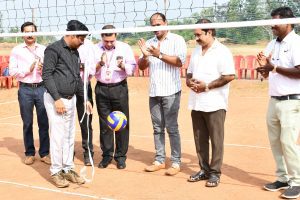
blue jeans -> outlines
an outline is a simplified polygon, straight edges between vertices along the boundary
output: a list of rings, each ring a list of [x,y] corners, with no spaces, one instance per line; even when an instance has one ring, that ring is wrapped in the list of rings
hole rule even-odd
[[[18,98],[20,109],[21,116],[23,121],[23,137],[25,149],[25,156],[35,156],[35,150],[33,134],[33,112],[34,106],[36,107],[37,119],[39,130],[39,143],[40,141],[39,156],[43,157],[49,154],[49,135],[48,128],[49,130],[48,119],[47,114],[44,105],[44,97],[43,97],[45,90],[44,86],[37,87],[33,87],[23,86],[21,84],[18,93]]]
[[[179,132],[178,127],[178,115],[180,104],[180,100],[181,92],[168,96],[162,97],[150,97],[149,102],[152,122],[154,133],[154,140],[156,152],[155,160],[161,163],[165,163],[165,128],[166,128],[169,136],[171,151],[171,159],[172,163],[180,165],[181,160],[181,145]]]

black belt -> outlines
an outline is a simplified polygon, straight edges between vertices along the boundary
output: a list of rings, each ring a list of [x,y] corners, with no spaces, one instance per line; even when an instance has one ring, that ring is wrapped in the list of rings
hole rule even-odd
[[[114,87],[120,85],[127,84],[127,80],[125,79],[117,83],[108,83],[108,84],[97,81],[97,84],[101,86],[112,87]]]
[[[28,83],[20,82],[20,86],[27,87],[29,87],[36,88],[41,86],[44,85],[43,82],[37,83]]]
[[[60,95],[62,98],[70,100],[71,99],[75,96],[73,95]]]
[[[274,99],[282,101],[283,100],[300,100],[300,94],[290,94],[292,95],[278,96],[271,96],[271,98],[275,98]]]

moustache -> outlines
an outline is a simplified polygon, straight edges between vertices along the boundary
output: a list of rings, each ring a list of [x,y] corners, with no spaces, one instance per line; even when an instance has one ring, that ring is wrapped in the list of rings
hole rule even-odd
[[[27,39],[33,39],[33,37],[32,36],[28,36]]]

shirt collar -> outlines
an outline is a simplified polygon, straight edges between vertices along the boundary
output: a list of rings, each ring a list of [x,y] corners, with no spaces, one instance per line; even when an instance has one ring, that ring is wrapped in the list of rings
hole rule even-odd
[[[166,40],[170,39],[171,35],[169,31],[168,30],[166,37],[163,39]],[[159,41],[156,35],[155,38],[154,36],[155,41]]]
[[[117,41],[115,41],[115,46],[111,49],[109,50],[105,48],[102,42],[99,43],[99,47],[104,51],[111,51],[115,49],[116,49],[117,43]]]
[[[279,41],[277,37],[276,41],[280,42],[284,41],[282,42],[289,43],[287,42],[292,42],[294,34],[295,35],[296,34],[294,30],[293,30],[287,34],[283,39],[284,40],[280,41]]]
[[[21,44],[23,48],[25,48],[29,46],[24,42]],[[36,44],[35,42],[34,45],[37,49],[38,45],[37,42]]]

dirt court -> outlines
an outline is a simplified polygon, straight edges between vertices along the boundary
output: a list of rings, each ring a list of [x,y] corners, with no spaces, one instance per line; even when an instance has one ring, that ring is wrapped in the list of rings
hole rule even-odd
[[[279,199],[282,192],[267,192],[262,189],[262,185],[275,179],[274,173],[275,167],[268,141],[265,120],[265,115],[268,101],[267,86],[267,81],[261,82],[257,80],[234,80],[231,85],[229,109],[226,116],[225,148],[224,163],[222,169],[221,184],[216,188],[205,188],[205,182],[187,183],[187,177],[199,170],[198,161],[195,151],[190,113],[187,107],[189,90],[185,85],[184,79],[182,79],[183,86],[179,122],[182,144],[182,171],[174,177],[164,176],[165,170],[151,173],[144,172],[144,167],[153,161],[154,153],[153,134],[148,105],[148,78],[128,78],[130,95],[130,143],[127,162],[127,168],[123,170],[117,170],[115,161],[105,169],[95,168],[94,181],[80,186],[71,183],[69,188],[57,189],[50,181],[49,167],[40,161],[36,154],[36,162],[30,166],[23,164],[24,152],[22,133],[22,123],[19,111],[16,87],[10,90],[0,89],[0,193],[1,199],[19,199],[26,200],[49,199],[104,199],[108,200],[115,199],[122,200],[143,199],[147,200],[166,199],[184,199],[188,200],[199,199],[216,199],[221,200],[230,199]],[[99,128],[97,112],[94,107],[93,129],[94,127],[95,163],[96,167],[100,161],[101,151],[99,145]],[[77,123],[76,142],[75,148],[76,154],[75,159],[76,169],[78,173],[83,166],[82,155],[81,138]],[[34,124],[34,131],[36,148],[39,145],[36,118]],[[167,165],[170,166],[169,156],[170,156],[169,140],[167,140]],[[90,166],[88,172],[92,171]]]

